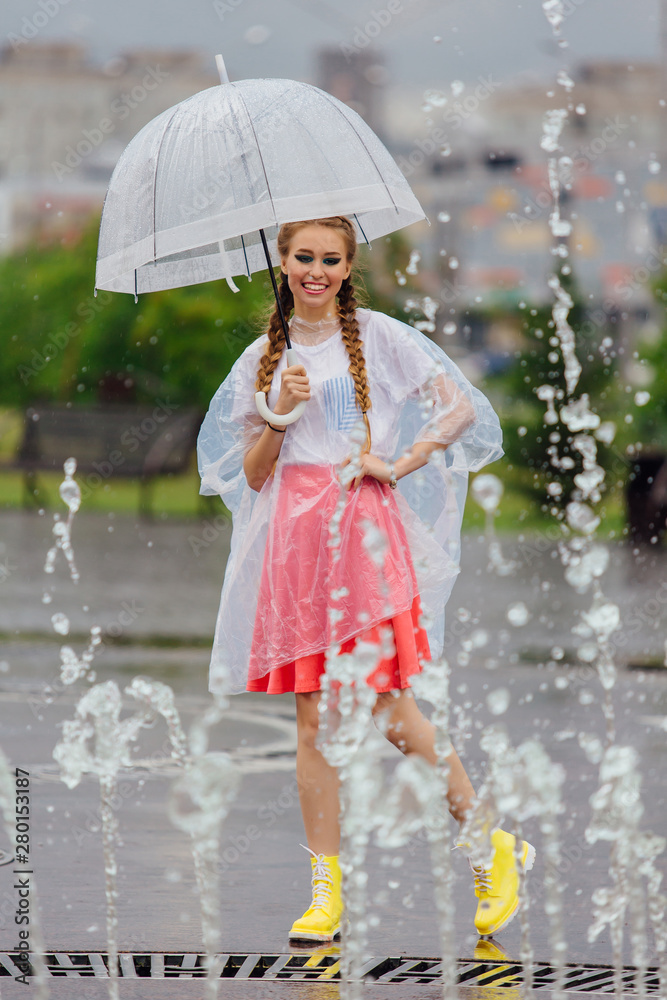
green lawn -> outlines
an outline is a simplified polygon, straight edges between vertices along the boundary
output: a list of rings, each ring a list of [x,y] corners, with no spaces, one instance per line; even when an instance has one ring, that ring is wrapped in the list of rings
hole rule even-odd
[[[185,476],[156,478],[152,490],[152,509],[155,518],[203,518],[224,510],[219,499],[199,496],[199,477],[194,466]],[[495,522],[498,534],[514,534],[521,531],[531,534],[544,531],[555,524],[554,519],[540,511],[539,505],[510,484],[505,484],[505,490]],[[139,510],[140,489],[138,480],[114,479],[90,491],[84,498],[81,509],[85,511],[137,514]],[[610,495],[598,510],[602,523],[598,533],[601,538],[621,537],[625,521],[623,502],[620,493]],[[23,496],[23,481],[21,472],[4,470],[0,474],[0,508],[21,508]],[[58,495],[58,487],[64,476],[58,473],[43,473],[38,476],[39,495],[35,498],[38,506],[51,510],[65,509]],[[485,515],[469,494],[464,517],[464,530],[479,532],[484,530]]]
[[[218,498],[199,496],[199,478],[194,457],[186,475],[161,477],[155,480],[152,489],[152,510],[156,518],[201,518],[225,510]],[[501,463],[495,463],[490,470],[504,481],[504,492],[495,524],[498,534],[543,532],[555,525],[554,518],[540,510],[540,501],[532,499],[530,489],[520,488],[521,471],[504,469]],[[0,409],[0,508],[21,508],[23,501],[23,477],[21,472],[7,467],[16,453],[21,436],[22,416],[17,411]],[[120,513],[135,514],[139,512],[140,489],[139,480],[115,478],[89,491],[83,498],[82,510],[104,513]],[[598,533],[602,539],[621,537],[625,524],[625,513],[622,493],[618,489],[607,494],[597,513],[603,519]],[[44,509],[55,510],[64,508],[58,494],[58,487],[63,478],[62,473],[41,473],[38,477],[39,492],[34,501]],[[463,522],[464,530],[480,532],[484,530],[485,515],[469,494]],[[523,473],[527,485],[532,481],[532,471],[527,469]]]

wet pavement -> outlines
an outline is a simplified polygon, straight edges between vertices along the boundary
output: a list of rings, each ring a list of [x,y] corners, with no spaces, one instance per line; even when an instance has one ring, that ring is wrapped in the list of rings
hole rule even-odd
[[[140,524],[129,518],[77,515],[72,542],[82,581],[71,585],[61,561],[53,578],[42,573],[52,523],[46,516],[0,513],[0,560],[6,568],[0,583],[0,719],[0,745],[12,764],[30,771],[34,862],[46,945],[48,951],[105,952],[104,884],[98,783],[88,776],[72,791],[63,784],[51,752],[86,685],[64,688],[58,680],[60,643],[82,649],[91,624],[102,625],[107,638],[95,663],[98,681],[113,679],[125,687],[137,673],[172,685],[186,730],[207,704],[208,655],[229,541],[229,528],[221,518],[204,522]],[[484,776],[485,757],[479,747],[479,733],[488,723],[502,721],[515,745],[528,736],[539,736],[551,758],[563,764],[567,774],[561,862],[569,962],[610,963],[609,931],[588,942],[592,890],[610,883],[606,845],[589,845],[583,837],[598,776],[578,744],[579,731],[604,736],[600,685],[592,669],[574,658],[573,612],[591,603],[562,582],[562,569],[550,538],[503,539],[504,555],[517,563],[514,575],[500,578],[489,572],[485,543],[473,535],[465,538],[462,573],[449,604],[447,643],[452,665],[453,738],[475,784]],[[240,695],[212,734],[211,750],[230,752],[243,773],[241,790],[224,828],[220,867],[224,951],[281,955],[289,950],[286,929],[309,902],[309,876],[294,772],[295,730],[293,696]],[[166,810],[170,785],[179,771],[170,759],[165,727],[160,723],[141,732],[131,767],[122,771],[115,808],[122,839],[118,849],[119,943],[124,952],[197,952],[202,950],[198,905],[188,840],[170,824]],[[649,668],[662,662],[666,632],[667,556],[653,551],[634,556],[625,548],[614,545],[602,589],[620,605],[625,627],[616,644],[619,676],[614,696],[619,742],[634,746],[642,757],[644,828],[664,833],[667,791],[663,775],[667,733],[660,724],[667,714],[667,672]],[[370,953],[377,956],[438,956],[439,950],[427,847],[419,836],[401,850],[389,852],[372,847],[369,861]],[[476,901],[467,864],[454,852],[457,949],[461,958],[474,959],[477,939],[472,922]],[[537,845],[538,859],[529,879],[531,940],[537,961],[550,959],[542,896],[543,867],[537,826],[528,822],[523,833]],[[228,981],[221,996],[306,996],[309,984]],[[0,866],[0,951],[15,948],[13,873]],[[159,993],[123,981],[120,996],[202,996],[201,982],[160,980]],[[519,960],[519,920],[500,933],[498,941],[509,961]],[[390,985],[383,996],[437,997],[437,987]],[[510,692],[510,706],[500,718],[491,715],[485,697],[500,687]],[[78,980],[68,997],[106,996],[104,983]],[[505,610],[522,600],[532,616],[522,629],[508,624]],[[67,639],[54,635],[49,618],[56,611],[68,614],[73,626]],[[382,763],[389,772],[401,755],[386,743]],[[311,995],[338,996],[335,984],[318,983]],[[53,997],[65,996],[65,984],[54,979]],[[461,996],[491,996],[488,986],[483,994],[462,988]],[[367,986],[368,996],[380,995],[380,986]],[[491,990],[509,1000],[513,989]],[[2,995],[12,996],[0,977]]]

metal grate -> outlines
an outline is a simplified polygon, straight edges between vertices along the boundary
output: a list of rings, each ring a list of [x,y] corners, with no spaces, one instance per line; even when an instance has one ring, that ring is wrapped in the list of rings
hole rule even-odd
[[[340,954],[337,946],[316,951],[293,954],[222,954],[218,956],[222,964],[221,978],[303,981],[337,980],[340,976]],[[194,953],[120,953],[119,958],[119,977],[129,979],[203,978],[206,974],[205,955]],[[422,984],[438,982],[443,964],[436,958],[372,958],[363,967],[363,976],[370,982],[386,984]],[[522,981],[522,965],[513,962],[458,960],[458,983],[467,986],[518,987]],[[46,953],[45,957],[48,974],[53,977],[108,977],[108,959],[106,953],[68,952]],[[565,974],[565,990],[575,992],[614,993],[614,968],[607,966],[567,964]],[[548,963],[537,963],[533,966],[534,990],[551,989],[555,981],[555,971]],[[16,953],[0,953],[0,978],[21,974],[15,962],[20,958]],[[639,991],[633,967],[625,967],[623,974],[623,995],[633,995]],[[646,973],[645,988],[647,994],[658,993],[660,986],[658,970],[652,967]]]

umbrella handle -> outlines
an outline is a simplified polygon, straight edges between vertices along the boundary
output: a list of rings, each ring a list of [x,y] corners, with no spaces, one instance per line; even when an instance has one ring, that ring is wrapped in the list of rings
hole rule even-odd
[[[285,427],[290,424],[296,422],[302,415],[306,406],[306,400],[299,402],[288,414],[276,414],[271,411],[267,404],[266,399],[267,394],[263,391],[258,391],[255,395],[255,400],[257,409],[260,415],[264,420],[273,424],[279,427]],[[298,364],[299,360],[294,349],[288,348],[286,354],[287,362],[288,366]]]

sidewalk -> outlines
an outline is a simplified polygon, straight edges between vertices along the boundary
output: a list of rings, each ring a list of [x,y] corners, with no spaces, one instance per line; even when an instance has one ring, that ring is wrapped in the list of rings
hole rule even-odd
[[[76,587],[68,581],[62,560],[53,578],[42,573],[52,523],[48,518],[5,511],[0,516],[0,560],[8,569],[1,584],[0,744],[13,765],[30,770],[32,786],[32,836],[45,942],[51,951],[105,951],[104,880],[97,780],[87,777],[72,791],[63,784],[51,752],[86,685],[58,686],[59,646],[66,641],[79,650],[93,623],[115,636],[96,661],[97,681],[115,679],[122,688],[138,673],[172,685],[186,731],[207,704],[208,645],[212,635],[229,540],[227,524],[136,524],[135,520],[77,515],[72,540],[81,580]],[[520,563],[514,576],[500,578],[488,573],[485,543],[466,537],[462,572],[449,605],[448,633],[452,664],[453,738],[476,785],[484,774],[485,758],[478,745],[479,731],[491,722],[504,722],[514,743],[535,735],[568,772],[567,809],[561,819],[563,896],[569,962],[611,962],[609,933],[588,944],[592,890],[610,883],[605,845],[588,845],[584,836],[597,775],[578,745],[579,730],[604,736],[599,684],[591,669],[571,661],[573,610],[591,602],[562,583],[561,564],[541,542],[503,541],[505,555]],[[211,751],[230,751],[243,773],[241,789],[223,831],[220,874],[224,951],[281,955],[287,950],[286,929],[309,902],[309,878],[294,771],[296,739],[292,696],[241,695],[212,735]],[[179,771],[169,759],[163,724],[141,732],[132,768],[124,770],[117,813],[122,842],[118,849],[119,940],[122,951],[197,952],[203,947],[188,839],[171,825],[166,813],[169,786]],[[602,587],[628,621],[628,643],[619,649],[619,678],[614,697],[618,718],[618,741],[636,747],[642,758],[644,827],[663,832],[667,792],[664,781],[665,732],[653,723],[667,714],[667,675],[658,670],[626,670],[623,663],[662,657],[665,632],[665,552],[637,564],[626,550],[616,546]],[[389,853],[373,846],[369,856],[370,950],[373,955],[438,955],[440,950],[433,912],[430,866],[425,842],[417,837],[401,850]],[[476,902],[468,868],[454,853],[457,954],[472,959],[477,938],[471,921]],[[543,872],[539,833],[530,822],[524,832],[538,846],[538,860],[528,882],[531,895],[531,939],[537,960],[549,961],[550,951],[541,895]],[[0,950],[14,949],[12,866],[0,867]],[[499,936],[509,960],[519,959],[520,924],[517,919]],[[510,707],[500,719],[488,710],[485,696],[501,686],[510,693]],[[124,983],[121,996],[200,996],[193,984],[140,995]],[[533,616],[523,629],[508,624],[506,608],[523,600]],[[52,632],[50,617],[56,611],[68,614],[73,631],[66,639]],[[436,996],[431,986],[412,993],[392,984],[386,996]],[[401,755],[387,744],[382,763],[389,771]],[[247,997],[252,984],[235,983],[226,995]],[[51,604],[42,604],[42,593],[56,585]],[[479,628],[488,632],[488,644],[479,646]],[[559,660],[550,653],[557,644],[565,651]],[[293,996],[300,985],[274,996]],[[62,980],[51,995],[64,996]]]

